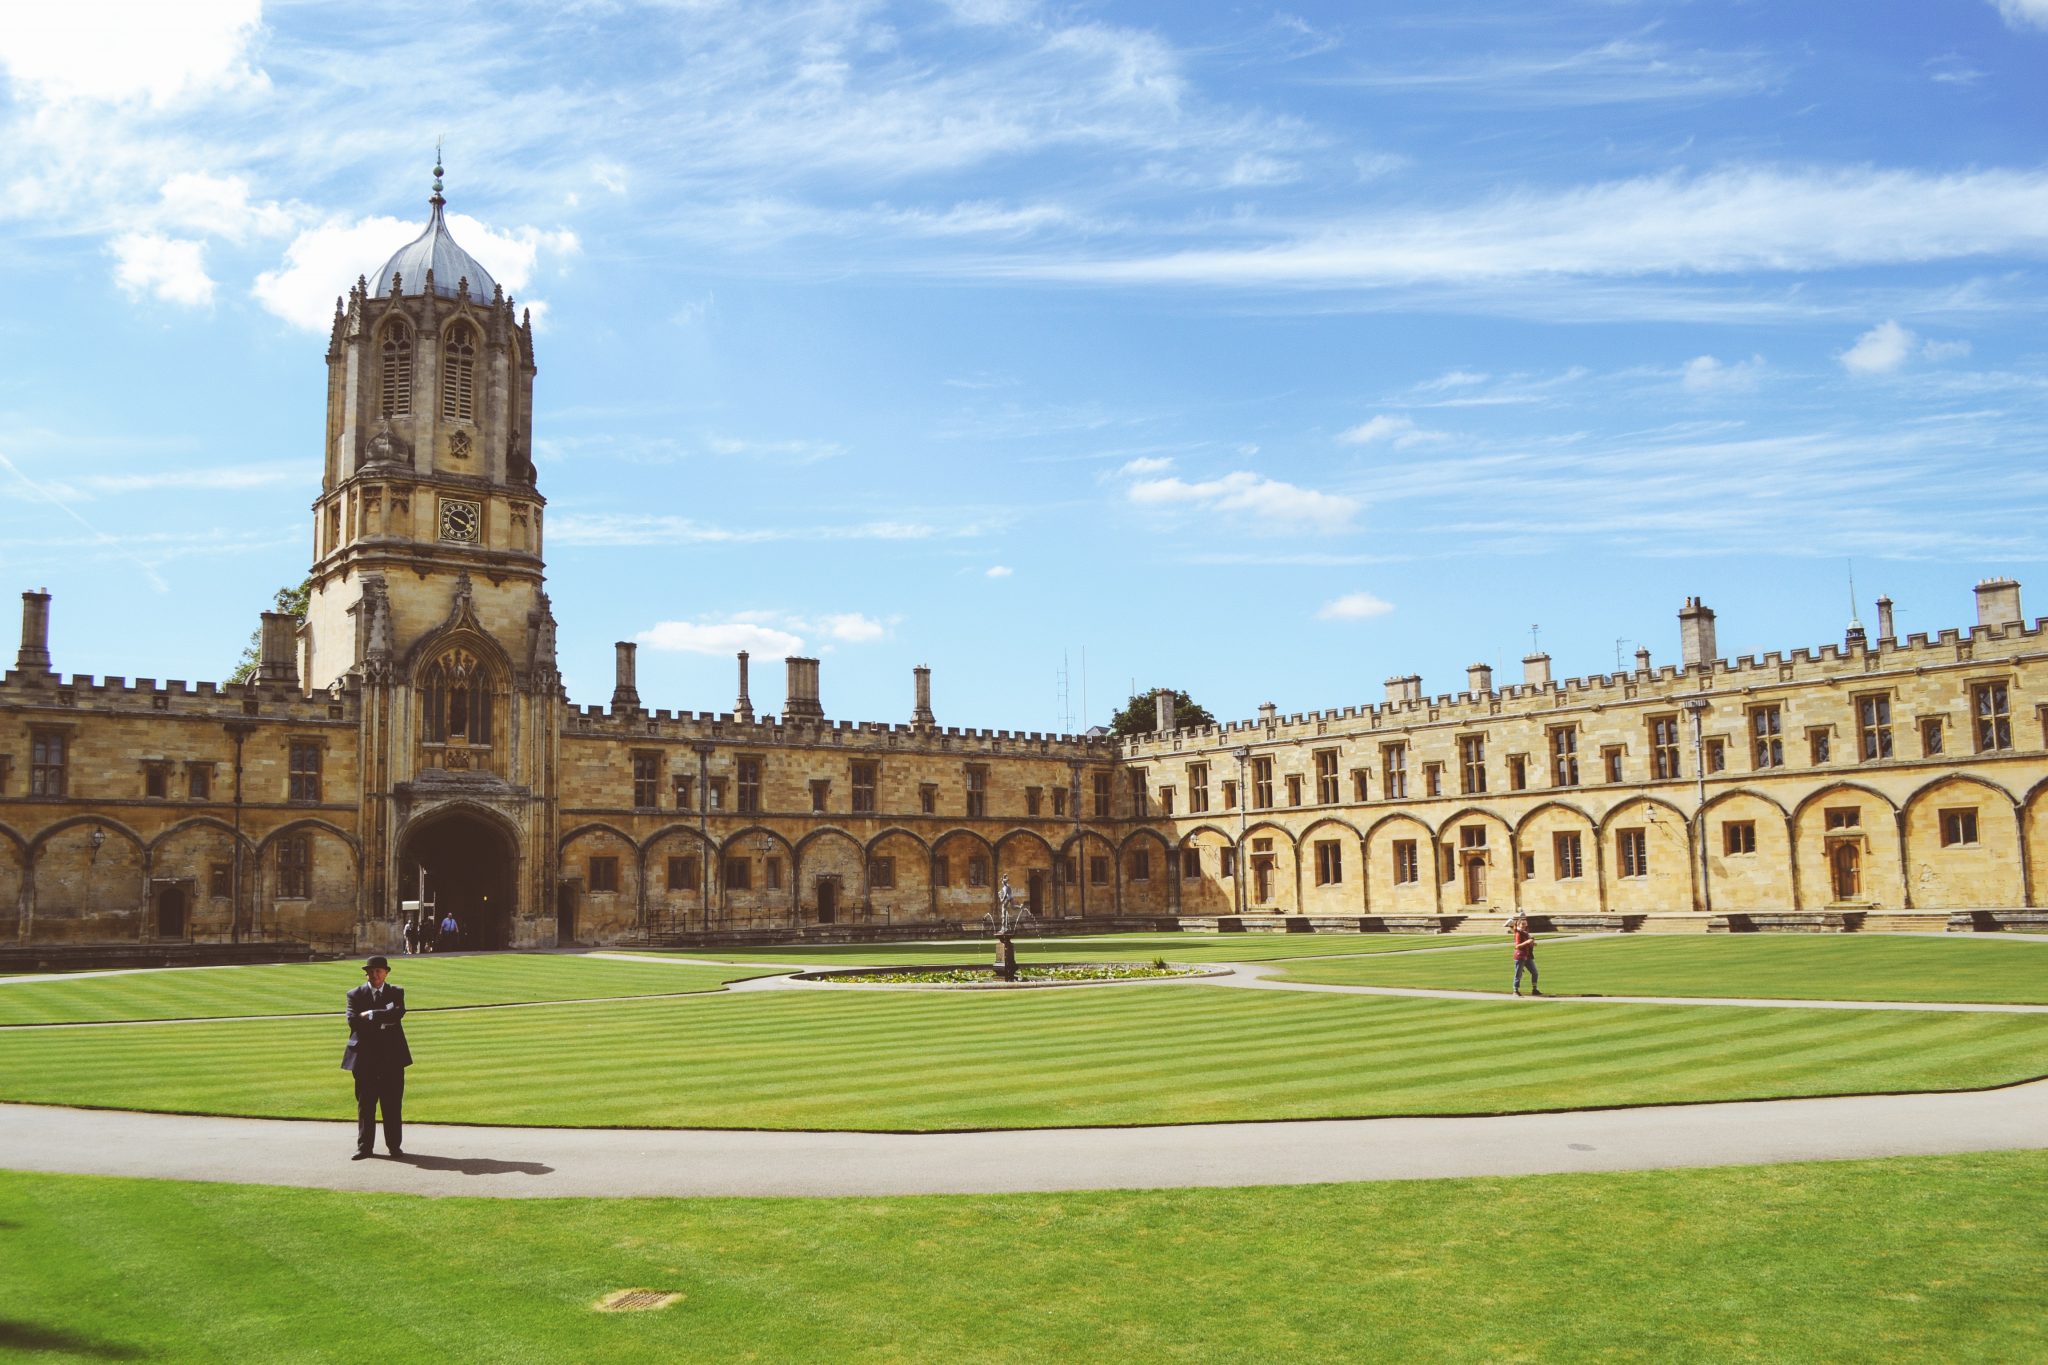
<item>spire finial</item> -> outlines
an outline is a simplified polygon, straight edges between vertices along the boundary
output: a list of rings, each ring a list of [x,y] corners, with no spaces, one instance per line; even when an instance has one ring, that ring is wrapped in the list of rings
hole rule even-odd
[[[434,169],[433,194],[430,202],[435,205],[441,205],[444,201],[442,195],[443,188],[442,177],[444,173],[442,151],[442,140],[437,137]]]

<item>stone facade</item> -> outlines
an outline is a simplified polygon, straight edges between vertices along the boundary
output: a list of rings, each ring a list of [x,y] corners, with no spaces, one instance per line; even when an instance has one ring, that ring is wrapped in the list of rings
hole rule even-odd
[[[737,703],[723,713],[643,709],[630,644],[619,644],[611,705],[577,708],[563,695],[543,574],[543,500],[529,459],[535,358],[531,325],[446,234],[438,179],[426,232],[336,304],[308,619],[266,615],[256,678],[241,685],[65,676],[51,666],[48,594],[24,592],[22,645],[0,684],[0,943],[295,940],[333,951],[396,947],[407,900],[454,909],[476,943],[512,946],[638,941],[651,933],[839,924],[979,924],[1005,880],[1041,915],[1058,919],[1275,914],[1351,917],[1483,912],[1616,913],[2033,907],[2048,881],[2048,634],[2022,620],[2017,583],[1980,584],[1976,628],[1894,639],[1885,602],[1875,638],[1727,662],[1715,653],[1713,612],[1694,599],[1680,612],[1681,665],[1555,682],[1542,654],[1508,687],[1474,664],[1462,693],[1425,698],[1417,676],[1390,679],[1384,703],[1172,732],[1170,696],[1159,731],[1133,740],[940,727],[926,669],[916,670],[908,724],[834,722],[824,714],[816,659],[790,658],[784,714],[755,714],[742,653]]]

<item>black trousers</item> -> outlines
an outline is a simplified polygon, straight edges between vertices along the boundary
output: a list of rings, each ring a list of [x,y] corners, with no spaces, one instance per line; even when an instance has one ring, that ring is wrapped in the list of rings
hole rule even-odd
[[[359,1061],[353,1074],[358,1107],[358,1150],[366,1153],[373,1150],[377,1114],[381,1105],[386,1146],[388,1151],[396,1152],[402,1150],[402,1105],[406,1070],[401,1066],[366,1066]]]

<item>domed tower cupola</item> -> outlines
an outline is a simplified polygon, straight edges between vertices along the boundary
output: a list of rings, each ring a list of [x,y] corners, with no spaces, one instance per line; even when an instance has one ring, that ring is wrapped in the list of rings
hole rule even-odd
[[[429,222],[421,235],[392,255],[371,279],[372,298],[392,297],[396,280],[398,293],[415,296],[427,293],[429,279],[434,293],[445,299],[458,299],[464,292],[481,300],[493,297],[499,287],[484,267],[455,241],[445,221],[442,177],[444,171],[437,153]]]
[[[543,512],[531,458],[534,353],[531,317],[518,310],[483,264],[456,243],[446,223],[441,160],[437,150],[426,228],[338,301],[327,356],[329,382],[325,469],[315,513],[309,678],[317,687],[367,665],[388,636],[392,649],[404,650],[410,633],[439,626],[458,577],[477,583],[478,611],[491,619],[525,623],[531,603],[513,597],[539,593]],[[371,628],[363,585],[381,575],[389,584],[389,629]],[[522,641],[503,642],[513,657],[522,657]]]

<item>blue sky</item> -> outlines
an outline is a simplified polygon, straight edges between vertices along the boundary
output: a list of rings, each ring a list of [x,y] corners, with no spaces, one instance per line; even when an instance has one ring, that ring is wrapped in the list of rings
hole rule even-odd
[[[1535,625],[1560,677],[1607,670],[1640,643],[1673,661],[1683,597],[1705,597],[1727,654],[1829,642],[1885,591],[1905,632],[1970,623],[1975,580],[2011,573],[2047,602],[2048,0],[1861,0],[1853,5],[1584,0],[1259,6],[986,0],[419,5],[71,2],[10,13],[0,37],[0,584],[54,591],[53,649],[63,672],[211,679],[227,673],[272,590],[304,574],[319,470],[326,324],[336,295],[419,229],[439,135],[457,238],[538,316],[536,461],[549,508],[548,570],[571,697],[608,698],[612,640],[641,639],[640,691],[650,706],[728,709],[735,648],[753,649],[756,705],[780,707],[783,654],[820,654],[824,706],[835,718],[907,720],[912,664],[930,663],[941,722],[1039,730],[1103,721],[1133,686],[1179,685],[1224,718],[1378,700],[1389,674],[1456,691],[1475,660],[1517,677]]]

